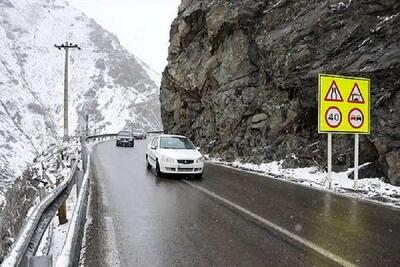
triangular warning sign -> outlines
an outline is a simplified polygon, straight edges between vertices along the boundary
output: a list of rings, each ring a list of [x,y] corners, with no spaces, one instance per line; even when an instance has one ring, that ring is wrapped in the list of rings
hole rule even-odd
[[[333,81],[324,99],[326,101],[330,101],[343,102],[343,99],[340,92],[338,87],[335,81],[333,79]]]
[[[356,82],[348,98],[348,102],[353,103],[357,103],[364,104],[365,102],[360,89],[357,83]]]

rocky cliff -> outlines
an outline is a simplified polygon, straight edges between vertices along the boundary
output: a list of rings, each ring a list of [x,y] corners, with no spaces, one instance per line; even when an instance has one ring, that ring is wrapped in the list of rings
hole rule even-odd
[[[366,77],[371,79],[372,135],[361,136],[360,162],[375,162],[371,165],[376,175],[383,175],[393,184],[400,184],[400,107],[400,2],[396,0],[358,0],[301,1],[279,0],[260,1],[254,0],[231,1],[223,0],[207,0],[203,1],[183,0],[178,15],[171,28],[168,64],[163,74],[160,99],[163,125],[166,131],[188,135],[207,152],[213,156],[233,160],[238,158],[254,162],[284,160],[284,165],[290,167],[312,165],[326,166],[326,135],[317,134],[317,73],[327,73]],[[353,137],[334,135],[334,160],[335,169],[343,169],[353,165]]]

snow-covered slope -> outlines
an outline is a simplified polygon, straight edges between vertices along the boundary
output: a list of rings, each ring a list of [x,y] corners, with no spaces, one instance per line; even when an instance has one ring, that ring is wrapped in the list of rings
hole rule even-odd
[[[142,62],[122,47],[116,37],[99,26],[94,20],[90,19],[63,0],[0,0],[0,170],[3,183],[18,175],[31,160],[51,143],[58,142],[62,134],[64,52],[56,49],[53,45],[68,42],[79,44],[82,50],[71,50],[70,55],[69,83],[70,107],[70,134],[78,134],[84,126],[84,116],[88,114],[91,133],[114,132],[126,126],[148,129],[161,129],[159,110],[158,88],[154,73]]]

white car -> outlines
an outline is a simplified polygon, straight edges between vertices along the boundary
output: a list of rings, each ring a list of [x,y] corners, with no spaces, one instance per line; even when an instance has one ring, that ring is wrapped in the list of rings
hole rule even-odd
[[[202,176],[204,165],[204,157],[193,144],[189,139],[183,136],[175,135],[160,135],[153,139],[148,146],[146,153],[146,165],[148,169],[155,168],[158,177],[164,174],[190,174],[200,179]]]

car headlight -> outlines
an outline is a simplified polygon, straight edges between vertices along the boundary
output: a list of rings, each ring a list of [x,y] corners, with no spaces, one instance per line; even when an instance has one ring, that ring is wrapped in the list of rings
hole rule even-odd
[[[205,161],[205,157],[203,156],[202,156],[196,160],[196,163],[204,162]]]
[[[164,155],[162,155],[161,160],[168,163],[174,163],[177,161],[175,159],[168,157]]]

